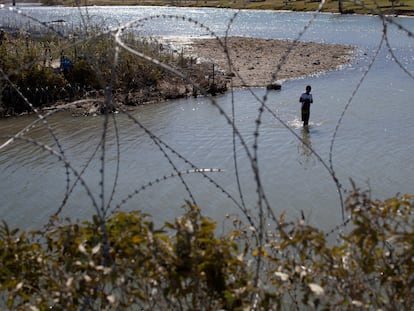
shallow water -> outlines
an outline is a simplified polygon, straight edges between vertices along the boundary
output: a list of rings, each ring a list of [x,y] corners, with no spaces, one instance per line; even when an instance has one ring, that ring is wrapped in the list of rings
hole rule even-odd
[[[374,197],[386,198],[398,192],[413,193],[414,180],[412,155],[414,151],[412,134],[414,130],[413,80],[398,65],[384,45],[363,83],[359,85],[367,67],[380,42],[383,31],[380,19],[370,16],[344,16],[320,13],[300,39],[320,42],[350,44],[358,47],[353,64],[338,71],[285,82],[280,92],[269,92],[265,105],[273,114],[265,111],[261,120],[258,149],[259,172],[268,202],[276,215],[284,211],[293,220],[303,211],[310,223],[328,230],[342,221],[342,212],[336,187],[324,164],[328,166],[333,135],[343,112],[332,150],[332,165],[343,188],[350,189],[349,178],[363,189],[371,189]],[[103,117],[70,118],[67,113],[56,114],[47,120],[71,167],[79,173],[90,162],[82,175],[90,194],[78,183],[60,214],[83,219],[96,212],[92,204],[94,200],[98,209],[109,204],[108,211],[141,209],[152,214],[157,222],[170,220],[181,212],[180,205],[192,196],[208,215],[221,222],[225,214],[240,214],[241,199],[237,189],[232,129],[217,107],[230,115],[234,103],[235,123],[245,145],[236,139],[236,153],[243,199],[254,215],[257,201],[256,185],[246,147],[251,155],[260,100],[265,94],[265,89],[237,90],[215,98],[214,105],[209,98],[193,98],[140,107],[132,113],[135,122],[123,114],[115,114],[116,128],[111,115],[105,149],[104,184],[104,204],[101,203],[101,149],[98,145],[102,136]],[[76,179],[72,172],[67,175],[64,163],[54,156],[29,142],[20,140],[0,151],[1,197],[0,217],[13,225],[32,228],[42,225],[56,212],[65,195],[68,178],[70,187]],[[230,29],[230,34],[270,38],[296,39],[314,15],[307,13],[241,11]],[[184,15],[201,21],[216,32],[224,34],[229,19],[235,11],[214,9],[144,8],[117,7],[110,8],[89,8],[89,14],[106,21],[106,26],[163,13]],[[165,18],[156,18],[142,23],[139,29],[157,36],[194,36],[209,35],[205,28],[188,27],[188,23]],[[413,40],[392,25],[387,28],[392,50],[404,67],[413,72]],[[298,97],[308,83],[312,85],[314,99],[309,133],[303,131],[299,117]],[[28,7],[21,10],[44,21],[75,16],[69,8]],[[0,121],[1,143],[35,119],[31,116]],[[221,188],[196,173],[184,174],[183,179],[190,190],[190,194],[178,177],[169,178],[175,169],[184,171],[191,168],[182,158],[199,168],[220,168],[222,172],[207,173]],[[25,136],[56,148],[56,143],[44,127],[38,125]],[[182,159],[168,149],[162,153],[160,148],[138,124],[139,123],[179,154]],[[398,22],[413,32],[414,19],[399,17]],[[320,157],[313,155],[297,137],[302,138]],[[115,184],[115,195],[110,201],[110,195]],[[151,186],[139,190],[150,182]],[[117,164],[119,168],[118,179],[116,173]]]

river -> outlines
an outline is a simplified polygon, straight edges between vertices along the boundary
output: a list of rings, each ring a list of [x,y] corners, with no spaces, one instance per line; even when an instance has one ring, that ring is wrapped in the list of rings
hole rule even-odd
[[[342,222],[343,218],[338,190],[326,166],[330,166],[330,155],[335,174],[344,190],[351,190],[350,178],[362,189],[371,191],[373,197],[383,199],[400,193],[414,193],[414,140],[412,134],[414,130],[414,84],[411,76],[414,71],[414,38],[393,24],[388,24],[386,31],[392,53],[384,42],[368,73],[366,71],[379,46],[384,33],[382,21],[378,17],[368,16],[258,11],[242,11],[200,8],[116,7],[93,7],[86,9],[55,7],[24,6],[15,11],[0,9],[1,20],[4,25],[14,23],[36,28],[33,18],[43,22],[61,19],[67,25],[75,29],[85,15],[99,27],[112,28],[137,19],[136,30],[143,34],[157,37],[178,38],[209,36],[213,32],[218,35],[233,35],[345,44],[357,46],[354,62],[340,70],[283,82],[282,91],[267,93],[265,112],[261,119],[258,143],[258,168],[265,195],[273,212],[277,215],[285,211],[288,219],[298,219],[302,211],[310,224],[329,230]],[[101,116],[72,118],[68,113],[59,113],[46,120],[57,139],[58,145],[44,125],[37,124],[25,135],[39,143],[62,149],[70,167],[81,173],[89,194],[79,182],[70,193],[68,201],[58,209],[76,178],[60,159],[27,140],[18,140],[0,151],[0,191],[1,201],[0,218],[15,226],[34,229],[47,222],[50,216],[59,210],[61,215],[85,220],[97,211],[93,204],[108,211],[140,209],[152,215],[156,223],[170,221],[183,211],[179,208],[187,199],[195,201],[207,215],[221,223],[227,214],[243,218],[241,211],[243,201],[253,216],[257,214],[257,188],[249,156],[253,153],[254,135],[260,102],[266,91],[262,88],[236,90],[214,98],[189,98],[140,107],[129,117],[121,113],[110,116],[104,154],[105,164],[102,172],[100,143],[105,118]],[[309,134],[300,127],[298,98],[307,84],[312,85],[314,99]],[[36,119],[34,115],[0,120],[1,144]],[[214,182],[199,173],[191,173],[170,177],[176,170],[185,171],[194,167],[221,169],[207,174]],[[235,125],[245,145],[237,138],[233,148],[233,132],[220,110],[230,117],[234,103]],[[414,19],[401,17],[393,19],[407,30],[414,32]],[[162,152],[154,137],[169,146]],[[298,137],[303,139],[319,156],[313,155]],[[238,190],[236,175],[240,177],[241,197]],[[104,185],[104,195],[100,197],[102,180]],[[168,15],[187,17],[178,20]],[[202,23],[202,28],[192,20]],[[110,196],[115,185],[114,197]],[[237,170],[233,161],[236,156]]]

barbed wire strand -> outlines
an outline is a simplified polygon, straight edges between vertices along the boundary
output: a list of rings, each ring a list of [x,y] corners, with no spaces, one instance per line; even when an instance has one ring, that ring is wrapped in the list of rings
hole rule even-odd
[[[65,158],[65,156],[48,145],[42,143],[35,139],[30,138],[21,136],[19,136],[15,139],[27,142],[43,150],[49,154],[53,156],[64,163],[65,167],[66,167],[79,179],[82,186],[85,190],[88,196],[91,200],[92,205],[96,212],[98,217],[101,217],[100,209],[96,200],[90,188],[86,182],[77,170],[73,166],[70,161]]]
[[[190,161],[184,157],[177,151],[157,136],[153,133],[147,128],[136,118],[131,114],[124,110],[122,111],[139,127],[151,138],[158,147],[162,146],[183,161],[183,162],[191,167],[191,169],[196,170],[205,178],[228,197],[236,205],[246,218],[250,225],[256,228],[257,227],[253,220],[253,219],[248,210],[243,208],[234,198],[231,194],[215,181],[210,177],[206,175],[204,171],[200,171],[200,168],[195,165]],[[176,171],[176,173],[180,178],[180,171]],[[160,152],[166,153],[162,147]]]
[[[101,165],[100,173],[101,175],[101,179],[100,183],[101,191],[100,198],[101,196],[101,206],[103,218],[105,218],[105,210],[106,206],[105,199],[105,182],[106,152],[106,143],[108,127],[109,113],[110,106],[112,103],[112,87],[115,81],[115,77],[119,59],[119,47],[114,45],[114,55],[112,64],[111,69],[111,75],[109,84],[105,87],[104,112],[104,119],[102,129],[102,133],[101,142],[102,140],[101,149],[101,159],[100,157]],[[117,162],[119,162],[119,158],[117,156]],[[119,166],[117,163],[117,169]]]
[[[111,204],[114,199],[120,175],[119,176],[120,170],[121,152],[120,139],[119,132],[115,115],[113,112],[111,115],[112,116],[112,120],[114,127],[115,134],[116,150],[116,164],[114,180],[111,193],[105,209],[105,214],[110,208]]]
[[[382,36],[381,40],[370,62],[367,67],[364,71],[360,79],[343,109],[341,114],[338,120],[331,139],[329,151],[329,165],[331,171],[334,172],[333,159],[333,150],[339,128],[342,123],[344,117],[355,96],[362,85],[376,60],[383,45],[384,41],[384,36]]]
[[[186,175],[204,173],[221,173],[225,171],[218,168],[198,168],[196,169],[189,169],[184,171],[174,172],[169,175],[164,175],[146,183],[146,184],[142,185],[138,187],[128,194],[122,199],[115,206],[110,213],[112,215],[117,211],[130,200],[134,198],[133,197],[150,188],[165,181],[179,177],[179,175]]]
[[[9,7],[9,11],[13,13],[17,14],[26,18],[36,23],[57,34],[59,37],[68,39],[66,35],[57,30],[47,22],[44,22],[32,16],[25,13],[20,9],[19,8]]]
[[[235,177],[237,188],[239,195],[241,204],[243,209],[247,210],[245,203],[244,197],[241,185],[239,170],[238,160],[238,156],[236,142],[237,136],[232,126],[232,134],[233,156],[233,160],[235,171]],[[225,32],[224,41],[224,46],[223,46],[229,67],[231,72],[233,72],[231,65],[232,64],[228,50],[228,41],[227,41],[231,27],[241,11],[242,10],[237,10],[232,16],[229,21]],[[233,79],[230,79],[231,104],[231,119],[233,124],[235,124],[236,120],[235,99],[233,89],[234,89],[233,84]],[[246,5],[248,2],[246,0]]]
[[[102,141],[99,141],[92,153],[91,154],[87,159],[86,163],[84,164],[82,169],[79,172],[79,176],[74,176],[76,177],[71,186],[68,193],[66,194],[65,195],[60,205],[57,210],[53,215],[54,216],[58,216],[63,210],[63,209],[67,203],[70,196],[73,192],[84,173],[91,163],[100,149],[101,147]]]
[[[388,38],[387,26],[385,23],[385,19],[383,19],[384,34],[385,42],[389,52],[396,63],[410,78],[414,80],[414,76],[402,63],[395,54],[392,48]]]
[[[55,133],[54,129],[50,126],[47,120],[43,114],[41,114],[39,110],[35,107],[32,104],[13,82],[9,78],[1,68],[0,72],[3,77],[9,84],[17,93],[30,108],[36,115],[39,120],[43,126],[45,126],[47,130],[51,136],[58,149],[60,154],[64,157],[64,149]],[[27,127],[15,135],[14,137],[10,139],[1,146],[0,147],[0,151],[4,147],[14,142],[17,138],[21,137],[31,129],[33,124]],[[66,193],[68,193],[70,180],[69,175],[69,171],[65,163],[66,177]]]

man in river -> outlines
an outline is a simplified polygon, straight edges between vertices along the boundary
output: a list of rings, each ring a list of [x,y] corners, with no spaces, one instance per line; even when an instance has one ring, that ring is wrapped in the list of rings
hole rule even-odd
[[[301,95],[299,101],[302,105],[301,106],[301,115],[303,123],[303,126],[307,128],[308,124],[310,113],[310,106],[313,102],[313,98],[311,93],[310,95],[311,90],[311,86],[307,84],[306,88],[306,92]]]

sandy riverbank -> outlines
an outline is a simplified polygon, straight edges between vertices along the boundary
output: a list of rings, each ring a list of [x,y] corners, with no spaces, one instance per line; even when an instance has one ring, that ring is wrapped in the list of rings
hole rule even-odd
[[[265,86],[274,81],[297,78],[335,69],[351,61],[351,52],[355,49],[350,46],[327,44],[296,42],[281,40],[262,39],[242,37],[228,37],[227,40],[222,39],[221,43],[216,39],[195,39],[187,49],[189,53],[202,59],[210,61],[214,63],[229,76],[233,76],[233,87],[258,87]]]

